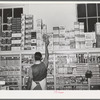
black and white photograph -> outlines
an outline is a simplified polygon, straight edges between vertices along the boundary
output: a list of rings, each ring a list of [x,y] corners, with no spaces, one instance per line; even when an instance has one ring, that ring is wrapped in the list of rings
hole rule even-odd
[[[50,2],[52,3],[44,2],[40,3],[32,2],[26,2],[28,3],[22,2],[3,2],[5,3],[0,2],[0,90],[14,91],[21,90],[25,91],[28,90],[45,90],[54,91],[61,94],[61,91],[80,90],[100,90],[100,2],[72,2],[58,3]]]

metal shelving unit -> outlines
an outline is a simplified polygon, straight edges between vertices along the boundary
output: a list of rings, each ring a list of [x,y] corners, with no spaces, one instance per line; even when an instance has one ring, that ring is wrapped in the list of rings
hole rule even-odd
[[[58,88],[57,84],[57,80],[56,78],[61,76],[66,78],[67,77],[84,76],[82,77],[86,76],[83,74],[79,75],[81,74],[58,74],[56,73],[56,69],[57,69],[56,65],[55,61],[56,63],[56,57],[54,56],[59,55],[66,55],[75,54],[84,53],[89,54],[93,53],[96,54],[100,54],[100,48],[94,48],[90,49],[86,49],[76,50],[78,49],[63,51],[52,51],[51,50],[50,55],[52,55],[53,59],[54,75],[48,75],[48,80],[50,79],[54,80],[52,81],[50,82],[53,84],[49,84],[47,85],[52,87],[54,86],[54,90],[58,89],[57,86]],[[30,66],[33,64],[22,64],[22,56],[25,55],[32,55],[36,52],[34,51],[35,52],[31,51],[23,51],[25,52],[21,51],[20,52],[18,51],[15,52],[11,51],[5,51],[7,52],[1,51],[0,53],[0,57],[3,56],[16,56],[16,55],[20,57],[19,61],[19,65],[20,71],[19,69],[20,74],[18,75],[13,75],[15,77],[19,76],[20,79],[18,83],[20,84],[18,86],[21,91],[22,89],[22,87],[27,85],[25,83],[23,86],[22,81],[23,81],[22,78],[23,74],[22,76],[22,66],[25,66],[23,65],[28,66],[26,65]],[[99,65],[99,63],[93,63],[95,64],[89,63],[74,63],[74,65],[78,66],[82,65],[80,66],[86,65],[84,66],[88,66],[92,64],[93,65]],[[89,85],[87,84],[78,84],[74,83],[76,84],[64,84],[67,86],[84,86],[80,88],[85,89],[87,89],[83,87]],[[92,85],[91,83],[91,86],[95,85],[99,85],[99,83],[95,84],[94,82]],[[93,74],[95,75],[99,75],[100,77],[100,73],[98,74]],[[9,85],[12,86],[17,86],[15,85]],[[1,75],[4,76],[8,76],[6,75]],[[69,63],[68,63],[68,64],[72,65]],[[52,82],[54,81],[54,84]],[[67,90],[67,89],[68,88],[64,89]],[[42,53],[44,54],[43,51]],[[0,61],[1,63],[1,58]],[[11,76],[12,76],[12,75],[8,75]],[[99,82],[98,80],[97,82]],[[49,87],[48,89],[50,89]],[[73,66],[73,63],[72,64]]]

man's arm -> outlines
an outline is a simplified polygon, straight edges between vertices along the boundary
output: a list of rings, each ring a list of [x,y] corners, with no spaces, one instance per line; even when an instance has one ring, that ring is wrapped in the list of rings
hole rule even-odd
[[[45,41],[45,57],[43,62],[45,63],[46,67],[48,67],[48,64],[49,60],[48,62],[49,58],[49,52],[48,51],[49,39],[50,38],[46,37],[44,43]]]
[[[28,74],[29,76],[27,84],[27,90],[30,90],[31,88],[33,76],[32,75],[32,68],[30,66]]]

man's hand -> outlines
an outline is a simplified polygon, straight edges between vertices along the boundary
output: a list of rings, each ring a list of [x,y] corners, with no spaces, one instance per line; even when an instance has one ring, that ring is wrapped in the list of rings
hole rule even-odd
[[[43,41],[44,41],[46,46],[50,45],[49,44],[49,36],[45,34],[43,36]]]

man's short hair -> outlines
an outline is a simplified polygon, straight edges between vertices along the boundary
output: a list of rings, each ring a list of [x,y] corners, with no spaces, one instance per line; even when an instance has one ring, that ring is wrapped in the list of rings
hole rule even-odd
[[[36,52],[34,56],[35,58],[35,60],[42,60],[42,54],[40,52]]]

